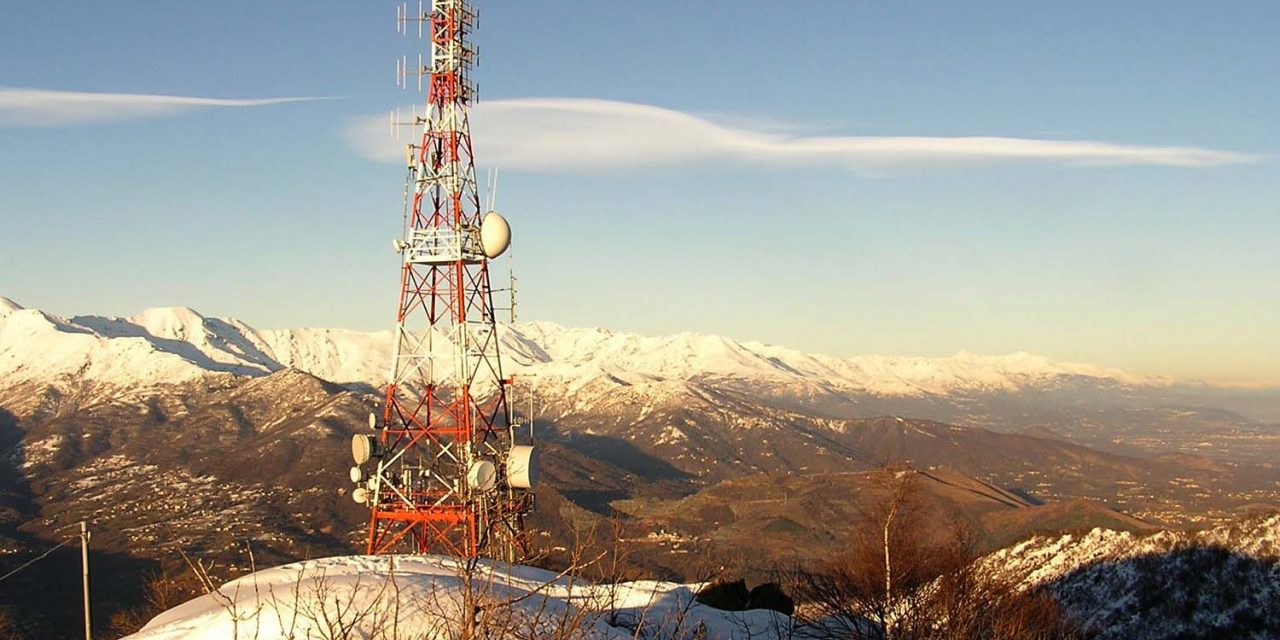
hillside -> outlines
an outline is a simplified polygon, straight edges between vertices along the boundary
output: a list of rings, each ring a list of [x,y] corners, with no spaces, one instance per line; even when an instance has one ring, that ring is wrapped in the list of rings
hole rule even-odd
[[[633,556],[674,573],[691,556],[705,554],[751,580],[766,580],[774,570],[823,557],[847,544],[867,508],[883,496],[878,471],[803,475],[764,474],[723,481],[691,495],[676,499],[644,497],[613,502],[614,507],[650,532],[636,539]],[[915,471],[919,511],[929,514],[927,529],[940,534],[951,531],[956,521],[971,525],[983,550],[992,550],[1042,531],[1065,531],[1104,526],[1127,531],[1149,531],[1155,527],[1090,500],[1041,504],[945,467]]]
[[[1170,532],[1136,533],[1099,528],[1081,534],[1034,537],[986,556],[981,562],[991,570],[1020,582],[1023,588],[1046,588],[1076,621],[1100,632],[1099,639],[1200,637],[1209,638],[1273,638],[1280,625],[1280,513],[1191,533]]]

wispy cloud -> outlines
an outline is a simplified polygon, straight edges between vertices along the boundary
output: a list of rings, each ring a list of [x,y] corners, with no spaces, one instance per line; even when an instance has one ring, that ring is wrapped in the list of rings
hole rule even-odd
[[[221,107],[253,107],[325,99],[313,97],[295,97],[252,99],[227,99],[166,95],[76,92],[26,88],[0,88],[0,126],[28,126],[51,127],[80,125],[104,122],[162,117],[194,109]]]
[[[650,105],[604,100],[560,98],[529,98],[482,102],[472,112],[472,125],[478,157],[505,168],[548,173],[617,171],[631,168],[711,163],[782,167],[835,167],[866,174],[935,167],[962,167],[987,164],[1040,162],[1064,165],[1159,165],[1183,167],[1205,167],[1259,161],[1257,155],[1192,147],[1127,145],[1096,141],[980,136],[950,137],[906,136],[833,136],[760,129]],[[390,138],[386,116],[359,119],[344,131],[348,143],[364,156],[377,161],[403,162],[403,143]]]

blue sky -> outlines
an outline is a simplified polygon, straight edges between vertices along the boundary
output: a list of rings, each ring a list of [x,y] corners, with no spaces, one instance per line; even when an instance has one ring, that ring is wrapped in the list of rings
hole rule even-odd
[[[475,126],[480,164],[502,167],[499,207],[513,223],[523,318],[647,333],[698,331],[840,355],[1026,351],[1182,378],[1255,383],[1280,380],[1280,85],[1280,5],[1273,2],[813,3],[781,12],[769,2],[530,2],[481,1],[481,105]],[[265,326],[390,327],[398,280],[389,240],[399,232],[402,173],[370,121],[419,97],[392,84],[395,57],[426,50],[393,30],[394,2],[91,2],[21,4],[5,9],[0,31],[0,294],[53,312],[131,314],[146,306],[183,305]],[[253,106],[125,103],[76,102],[92,92],[232,99],[323,97],[334,99]],[[584,167],[573,154],[598,141]]]

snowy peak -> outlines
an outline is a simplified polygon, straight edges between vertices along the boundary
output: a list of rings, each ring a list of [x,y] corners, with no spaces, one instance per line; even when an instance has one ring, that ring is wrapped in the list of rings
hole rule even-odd
[[[5,317],[16,311],[20,311],[24,308],[7,297],[0,296],[0,318]]]
[[[206,318],[194,310],[184,307],[148,309],[127,318],[92,316],[73,317],[70,322],[89,329],[106,338],[134,338],[147,341],[159,351],[173,354],[204,370],[245,375],[258,375],[270,373],[283,367],[258,348],[253,339],[240,328],[218,319]]]
[[[146,309],[139,313],[128,318],[128,322],[142,328],[155,337],[185,341],[193,339],[198,339],[201,334],[205,333],[205,317],[189,307],[159,307]]]
[[[152,385],[162,381],[179,382],[200,377],[206,373],[205,369],[177,355],[167,352],[145,339],[129,336],[114,337],[102,334],[91,328],[33,309],[12,311],[0,318],[0,379],[11,385],[24,382],[81,384],[88,382],[106,382],[123,387]]]

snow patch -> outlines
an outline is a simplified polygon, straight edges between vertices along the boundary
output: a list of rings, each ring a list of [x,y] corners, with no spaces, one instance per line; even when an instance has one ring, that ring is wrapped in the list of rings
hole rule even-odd
[[[442,556],[350,556],[299,562],[261,571],[222,585],[215,595],[202,596],[159,615],[130,638],[134,640],[216,640],[247,636],[263,640],[331,636],[331,624],[343,618],[350,627],[345,637],[393,637],[397,629],[414,638],[456,638],[468,584],[487,613],[487,638],[556,637],[555,629],[575,629],[573,637],[606,639],[677,637],[742,638],[787,624],[785,616],[769,611],[723,612],[696,603],[691,586],[650,580],[601,586],[584,583],[546,571],[517,565],[482,562],[469,575],[461,560]]]

